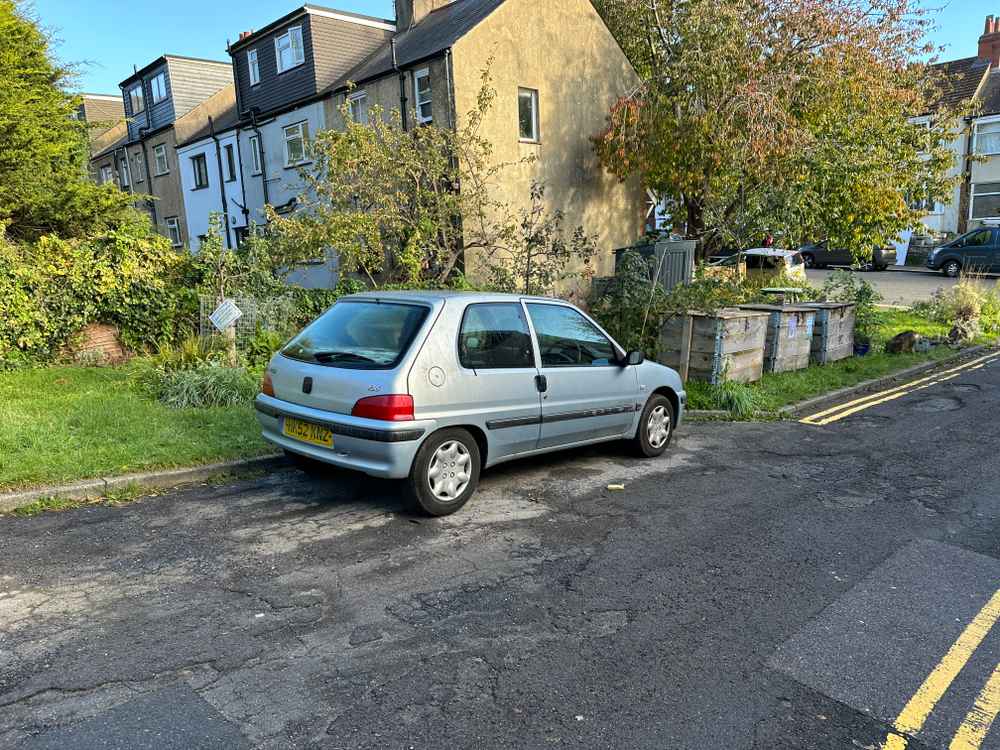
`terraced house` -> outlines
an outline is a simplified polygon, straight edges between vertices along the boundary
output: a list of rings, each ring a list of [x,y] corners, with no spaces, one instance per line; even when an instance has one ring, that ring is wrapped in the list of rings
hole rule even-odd
[[[498,98],[481,131],[493,143],[497,160],[505,162],[532,155],[537,160],[508,173],[494,188],[496,195],[514,207],[528,207],[532,180],[545,182],[550,210],[564,210],[567,226],[583,225],[608,250],[632,243],[643,232],[647,199],[638,181],[620,183],[600,168],[588,140],[605,126],[609,107],[638,82],[633,68],[588,0],[396,0],[396,20],[373,18],[308,4],[255,32],[243,33],[231,48],[240,122],[238,140],[250,221],[262,221],[265,203],[281,211],[293,211],[302,188],[299,169],[309,165],[309,141],[319,129],[343,127],[339,106],[348,101],[354,117],[363,121],[373,106],[405,112],[408,129],[430,123],[455,128],[474,107],[488,59]],[[308,272],[305,283],[323,285],[336,282],[336,257],[332,252]],[[600,259],[599,273],[611,272],[611,252]],[[467,267],[474,272],[475,258],[467,258]]]
[[[176,145],[184,135],[184,128],[177,129],[183,118],[221,90],[232,85],[232,69],[229,63],[165,54],[137,71],[120,83],[126,125],[102,136],[101,148],[91,160],[92,169],[100,182],[113,180],[124,190],[152,198],[140,201],[139,206],[148,211],[157,229],[179,247],[187,245],[189,240],[181,183],[181,165],[177,160]],[[189,118],[188,127],[195,126]]]

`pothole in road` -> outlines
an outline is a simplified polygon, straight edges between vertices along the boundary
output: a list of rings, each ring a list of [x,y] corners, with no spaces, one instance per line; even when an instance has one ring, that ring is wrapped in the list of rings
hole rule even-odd
[[[840,494],[826,497],[822,499],[821,504],[826,508],[836,510],[850,510],[863,508],[872,505],[877,498],[875,495],[849,494]]]
[[[956,384],[953,384],[947,389],[955,393],[966,394],[976,393],[982,391],[982,386],[976,384],[966,383],[960,383]]]
[[[958,397],[935,397],[922,400],[911,405],[911,410],[920,412],[933,413],[959,410],[963,407],[963,403]]]
[[[890,417],[878,415],[863,415],[850,418],[844,421],[852,428],[861,427],[879,427],[883,426],[887,423],[893,421]]]

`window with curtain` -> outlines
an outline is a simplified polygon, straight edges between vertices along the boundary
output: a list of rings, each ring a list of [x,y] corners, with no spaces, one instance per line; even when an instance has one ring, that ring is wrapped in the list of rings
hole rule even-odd
[[[983,155],[1000,154],[1000,122],[988,123],[976,125],[976,154]]]

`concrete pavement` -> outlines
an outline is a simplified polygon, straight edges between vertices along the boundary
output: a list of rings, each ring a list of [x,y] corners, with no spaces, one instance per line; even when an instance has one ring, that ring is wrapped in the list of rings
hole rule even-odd
[[[1000,660],[1000,627],[989,627],[930,706],[924,687],[1000,586],[1000,465],[994,460],[1000,432],[1000,362],[827,423],[686,425],[668,457],[650,462],[635,461],[614,446],[512,464],[486,474],[481,493],[463,514],[438,521],[412,516],[400,502],[400,486],[337,473],[317,482],[287,470],[236,485],[193,488],[120,508],[88,508],[24,519],[0,519],[0,747],[7,748],[469,748],[818,748],[881,748],[916,697],[927,716],[905,741],[908,748],[947,750],[981,705],[990,710],[989,676]],[[1000,730],[983,733],[978,750],[1000,749]],[[609,483],[625,483],[626,492],[607,492]]]

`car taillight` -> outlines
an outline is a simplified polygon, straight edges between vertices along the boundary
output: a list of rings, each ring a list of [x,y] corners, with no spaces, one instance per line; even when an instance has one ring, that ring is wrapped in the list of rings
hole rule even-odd
[[[352,411],[352,416],[383,421],[414,421],[414,402],[411,395],[384,395],[364,398],[357,402]]]
[[[269,372],[265,370],[262,381],[261,388],[261,393],[271,397],[275,397],[275,393],[271,376]]]

